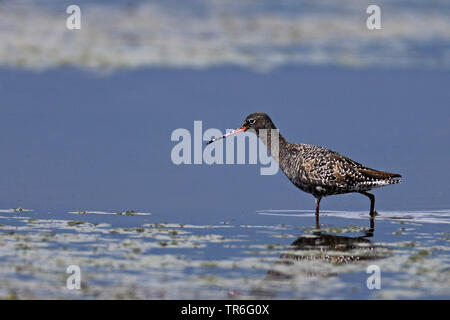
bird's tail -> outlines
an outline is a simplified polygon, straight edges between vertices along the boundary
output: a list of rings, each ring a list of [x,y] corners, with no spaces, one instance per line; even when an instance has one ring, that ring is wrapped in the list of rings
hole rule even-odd
[[[397,173],[384,172],[369,168],[363,168],[359,170],[364,176],[370,179],[373,179],[375,184],[380,185],[386,185],[400,183],[401,181],[401,175]]]

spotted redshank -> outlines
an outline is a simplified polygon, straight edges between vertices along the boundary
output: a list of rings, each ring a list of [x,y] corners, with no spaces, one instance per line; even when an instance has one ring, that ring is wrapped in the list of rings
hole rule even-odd
[[[242,127],[209,142],[210,143],[244,131],[251,130],[258,135],[265,144],[270,153],[272,149],[272,132],[277,132],[278,136],[279,153],[277,159],[279,166],[292,183],[302,190],[313,195],[316,200],[315,214],[318,222],[320,200],[325,196],[357,192],[366,196],[370,199],[370,217],[376,216],[374,195],[368,192],[372,189],[401,182],[399,174],[380,171],[369,168],[338,153],[329,149],[314,145],[290,143],[277,131],[271,130],[276,128],[269,116],[264,113],[253,113],[248,115]]]

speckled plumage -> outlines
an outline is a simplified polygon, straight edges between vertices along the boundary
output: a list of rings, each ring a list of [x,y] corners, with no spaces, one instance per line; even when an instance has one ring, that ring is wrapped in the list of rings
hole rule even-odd
[[[322,147],[312,145],[300,144],[295,144],[287,142],[280,151],[280,161],[279,165],[288,178],[298,187],[304,191],[312,194],[317,197],[354,192],[363,192],[368,191],[374,188],[400,182],[400,180],[394,178],[400,175],[378,171],[367,167],[333,151]]]
[[[319,203],[322,197],[332,195],[358,192],[365,195],[371,199],[371,215],[375,215],[374,206],[374,196],[366,191],[372,190],[371,189],[400,182],[401,175],[394,173],[384,172],[372,169],[341,155],[334,151],[319,146],[303,144],[296,144],[287,142],[281,134],[279,134],[279,166],[292,183],[302,190],[313,195],[316,199],[316,213],[318,216],[319,210]],[[276,129],[276,128],[269,116],[264,113],[254,113],[247,116],[243,126],[248,130],[254,130],[257,135],[264,141],[270,153],[272,140],[270,129]],[[265,129],[266,135],[260,135],[261,129]]]

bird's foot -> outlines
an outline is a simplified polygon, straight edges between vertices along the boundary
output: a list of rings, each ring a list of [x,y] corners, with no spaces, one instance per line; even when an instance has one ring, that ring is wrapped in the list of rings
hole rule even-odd
[[[374,233],[374,229],[371,228],[371,229],[365,231],[364,236],[365,237],[373,237]]]

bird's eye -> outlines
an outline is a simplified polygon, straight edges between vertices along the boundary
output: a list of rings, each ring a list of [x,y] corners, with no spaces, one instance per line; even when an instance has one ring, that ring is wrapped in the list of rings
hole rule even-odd
[[[257,121],[254,119],[250,119],[248,120],[249,124],[253,124]]]

